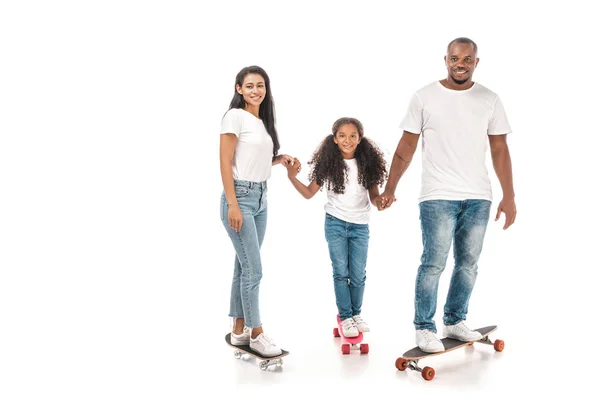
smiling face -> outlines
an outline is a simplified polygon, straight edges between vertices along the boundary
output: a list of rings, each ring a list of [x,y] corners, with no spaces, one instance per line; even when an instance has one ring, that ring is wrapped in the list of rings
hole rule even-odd
[[[265,97],[266,89],[265,79],[260,74],[249,73],[244,78],[242,85],[236,85],[237,92],[242,95],[244,100],[246,103],[246,108],[252,108],[257,110]]]
[[[341,125],[335,134],[334,141],[338,146],[341,152],[344,159],[353,159],[357,147],[361,140],[358,129],[354,124],[349,123]]]
[[[448,53],[444,58],[448,72],[448,81],[458,85],[468,85],[471,81],[473,73],[479,61],[474,46],[468,43],[461,43],[455,42],[448,48]]]

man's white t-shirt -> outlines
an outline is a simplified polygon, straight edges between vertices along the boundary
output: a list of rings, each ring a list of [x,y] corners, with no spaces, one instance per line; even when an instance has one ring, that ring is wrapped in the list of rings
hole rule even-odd
[[[345,159],[346,166],[348,167],[347,180],[345,184],[345,189],[343,194],[337,194],[331,190],[327,190],[327,195],[328,201],[324,207],[326,212],[335,217],[344,221],[357,224],[369,224],[370,204],[368,190],[362,185],[358,184],[358,169],[356,159]]]
[[[449,200],[481,199],[492,200],[491,184],[485,162],[486,153],[488,146],[488,135],[496,135],[509,134],[511,130],[502,103],[496,94],[482,85],[475,83],[470,89],[459,91],[446,88],[437,80],[421,89],[413,95],[406,115],[400,126],[401,130],[422,135],[422,184],[419,202],[438,199]]]
[[[273,142],[266,129],[262,120],[256,117],[252,114],[242,109],[232,108],[223,117],[221,129],[221,134],[235,134],[238,139],[233,162],[233,178],[236,180],[242,180],[254,182],[259,182],[266,181],[271,175],[273,151]]]

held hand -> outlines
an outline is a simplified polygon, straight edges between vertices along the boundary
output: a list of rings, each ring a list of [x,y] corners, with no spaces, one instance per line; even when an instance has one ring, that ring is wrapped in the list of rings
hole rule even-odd
[[[229,225],[234,231],[239,232],[240,232],[242,226],[243,220],[243,216],[241,211],[239,207],[239,205],[231,205],[230,207],[229,205],[228,216],[228,221]]]
[[[294,162],[293,163],[289,163],[286,167],[288,172],[288,178],[290,179],[294,179],[300,171],[301,169],[301,165],[299,161],[300,160],[298,160],[294,158]]]
[[[394,195],[394,194],[386,190],[378,197],[377,206],[377,207],[379,211],[384,210],[391,207],[394,201],[395,203],[396,199]]]
[[[505,223],[503,229],[504,230],[508,229],[515,221],[517,212],[515,202],[513,198],[503,198],[498,207],[496,216],[494,221],[498,221],[501,215],[501,213],[505,213]]]
[[[285,167],[286,167],[294,162],[294,158],[286,154],[282,154],[278,157],[280,157],[280,163]]]

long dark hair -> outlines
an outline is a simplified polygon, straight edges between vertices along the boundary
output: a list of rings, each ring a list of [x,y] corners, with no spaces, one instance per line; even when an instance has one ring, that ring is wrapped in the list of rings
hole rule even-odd
[[[271,90],[270,80],[265,70],[258,66],[250,66],[244,68],[237,74],[235,82],[236,85],[243,86],[243,81],[248,74],[258,74],[265,80],[266,92],[265,96],[259,108],[259,117],[263,122],[265,127],[273,142],[273,158],[277,156],[280,146],[277,131],[275,125],[275,110]],[[234,95],[230,104],[229,109],[236,108],[244,109],[246,105],[243,95],[238,92],[234,85]]]
[[[337,120],[332,127],[332,133],[325,138],[313,155],[309,163],[313,166],[309,176],[310,181],[315,180],[318,185],[339,194],[344,193],[347,176],[347,168],[338,145],[334,142],[334,138],[341,125],[352,124],[356,126],[360,140],[355,152],[358,170],[358,183],[368,189],[375,185],[381,186],[387,178],[386,163],[382,151],[371,141],[364,137],[364,129],[362,123],[354,118],[344,117]]]

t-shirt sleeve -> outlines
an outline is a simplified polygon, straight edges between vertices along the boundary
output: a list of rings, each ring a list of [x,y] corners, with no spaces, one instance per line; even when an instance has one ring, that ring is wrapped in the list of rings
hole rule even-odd
[[[499,97],[497,97],[492,112],[489,122],[488,127],[488,135],[501,135],[511,133],[512,131],[507,118],[504,107]]]
[[[416,93],[414,93],[410,101],[409,107],[403,120],[401,124],[400,123],[400,128],[404,131],[416,134],[421,134],[423,125],[423,105],[420,99]]]
[[[242,117],[237,109],[230,109],[224,116],[222,120],[221,127],[221,134],[230,134],[232,133],[239,137],[241,132],[242,124]]]

